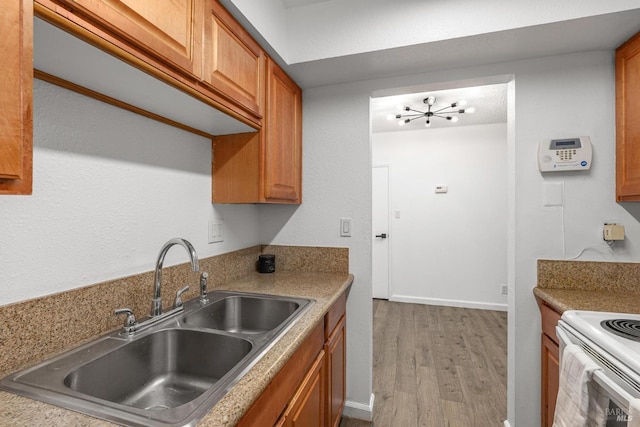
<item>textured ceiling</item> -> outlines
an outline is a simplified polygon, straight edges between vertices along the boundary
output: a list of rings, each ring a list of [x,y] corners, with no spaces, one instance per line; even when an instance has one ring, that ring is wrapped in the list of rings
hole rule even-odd
[[[281,0],[282,4],[287,8],[291,8],[308,5],[314,3],[318,3],[327,1],[329,0]]]
[[[430,128],[438,128],[456,126],[465,126],[498,123],[505,123],[507,119],[507,84],[495,84],[493,85],[481,86],[398,95],[381,97],[371,99],[372,132],[388,132],[404,130],[416,130],[425,129],[425,119],[420,118],[402,126],[397,125],[399,120],[388,120],[386,115],[399,113],[398,105],[407,106],[420,111],[427,111],[423,99],[429,96],[436,96],[436,102],[432,110],[438,109],[462,100],[467,100],[467,107],[476,107],[476,113],[459,115],[459,121],[455,123],[444,119],[432,118]]]

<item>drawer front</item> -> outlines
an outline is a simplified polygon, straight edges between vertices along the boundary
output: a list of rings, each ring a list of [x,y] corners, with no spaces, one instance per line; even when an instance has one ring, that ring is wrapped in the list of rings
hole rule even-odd
[[[344,292],[329,310],[325,317],[325,340],[332,334],[338,323],[346,311],[346,292]]]
[[[556,329],[557,324],[561,317],[561,313],[557,312],[552,308],[544,303],[540,305],[542,324],[542,329],[543,333],[549,337],[554,343],[558,344],[558,339],[556,335]]]

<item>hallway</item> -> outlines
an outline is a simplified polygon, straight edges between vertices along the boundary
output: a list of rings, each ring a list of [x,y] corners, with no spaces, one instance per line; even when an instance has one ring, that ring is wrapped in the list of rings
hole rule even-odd
[[[477,427],[502,426],[506,417],[507,349],[507,313],[503,312],[391,302],[384,300],[373,300],[373,389],[375,394],[374,423],[376,427],[400,426],[407,427],[417,426],[432,427],[446,426]],[[362,421],[344,418],[340,427],[357,427],[371,425]]]

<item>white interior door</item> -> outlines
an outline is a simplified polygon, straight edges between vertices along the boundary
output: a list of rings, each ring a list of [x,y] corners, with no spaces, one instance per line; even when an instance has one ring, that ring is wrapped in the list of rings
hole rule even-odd
[[[389,299],[389,258],[389,166],[374,166],[372,172],[372,211],[373,237],[372,248],[373,266],[372,277],[373,287],[372,292],[373,298]]]

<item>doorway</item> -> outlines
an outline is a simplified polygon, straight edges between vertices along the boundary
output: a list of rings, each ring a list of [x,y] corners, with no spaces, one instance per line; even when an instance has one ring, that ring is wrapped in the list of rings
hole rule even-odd
[[[507,212],[507,85],[503,83],[469,88],[438,90],[372,99],[372,206],[373,297],[394,301],[507,311]],[[469,98],[466,104],[476,106],[476,114],[461,114],[457,123],[445,119],[426,116],[428,128],[425,128],[425,117],[415,113],[416,119],[399,128],[396,120],[387,120],[388,112],[396,108],[395,103],[406,105],[401,111],[420,111],[423,97],[435,97],[434,108],[458,104],[460,96]],[[386,233],[387,239],[380,239],[381,233]]]
[[[390,207],[389,180],[389,165],[375,165],[372,170],[372,188],[373,192],[372,197],[372,220],[374,237],[372,247],[372,281],[373,285],[372,296],[377,299],[389,299],[390,274],[390,241],[391,235],[390,230],[389,211]]]

